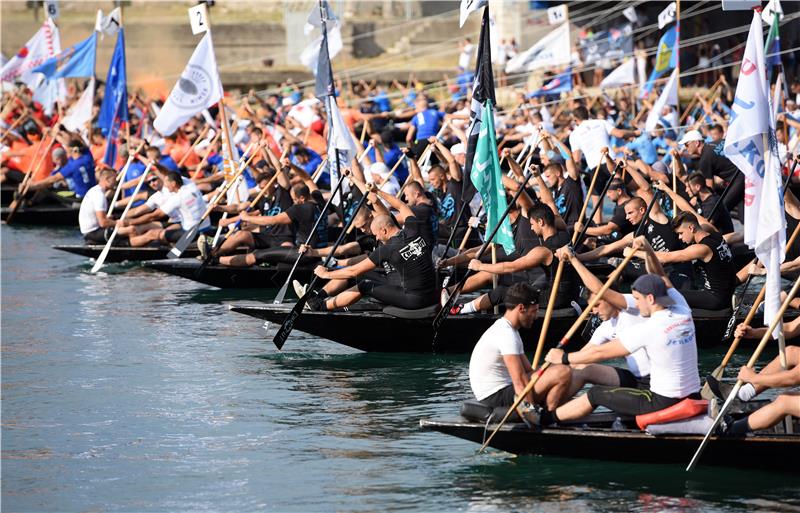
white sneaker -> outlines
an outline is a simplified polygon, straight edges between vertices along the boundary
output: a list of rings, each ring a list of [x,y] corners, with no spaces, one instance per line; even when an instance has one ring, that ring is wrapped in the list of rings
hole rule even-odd
[[[298,298],[300,298],[304,296],[306,292],[307,286],[302,284],[297,280],[293,280],[292,283],[294,291]]]
[[[450,294],[446,288],[443,288],[441,292],[440,299],[440,304],[442,308],[444,308],[450,298]]]

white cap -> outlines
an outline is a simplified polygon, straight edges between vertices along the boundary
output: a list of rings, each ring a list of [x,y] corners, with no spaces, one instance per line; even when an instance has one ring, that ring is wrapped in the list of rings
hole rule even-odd
[[[684,145],[690,142],[695,141],[702,141],[706,140],[698,130],[691,130],[686,132],[679,142],[679,144]]]
[[[292,97],[284,97],[282,100],[282,106],[293,106],[295,103]]]
[[[377,162],[370,165],[369,170],[370,173],[380,175],[381,179],[385,179],[389,174],[390,170],[383,162]]]
[[[465,154],[466,152],[465,146],[461,143],[457,143],[450,148],[450,153],[454,155],[461,154]]]

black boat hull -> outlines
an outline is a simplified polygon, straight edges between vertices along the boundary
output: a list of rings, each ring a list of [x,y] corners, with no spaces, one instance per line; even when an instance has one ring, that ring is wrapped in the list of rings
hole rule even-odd
[[[294,322],[294,329],[357,349],[368,352],[433,353],[469,353],[482,335],[498,317],[491,314],[475,314],[450,316],[441,327],[435,345],[433,341],[432,318],[410,319],[396,317],[383,312],[378,305],[366,304],[353,311],[319,312],[306,311]],[[698,335],[698,344],[702,347],[720,345],[731,311],[712,312],[696,310],[694,320]],[[281,324],[291,308],[291,304],[278,305],[234,305],[230,307],[233,311],[274,323]],[[555,310],[546,339],[546,347],[555,346],[576,320],[577,314],[573,309]],[[542,322],[541,316],[530,330],[521,330],[521,335],[527,352],[535,350]],[[580,336],[576,335],[573,346],[581,347]]]
[[[672,464],[686,466],[702,441],[702,435],[663,435],[655,436],[639,431],[614,431],[610,429],[570,427],[551,429],[533,430],[522,424],[505,424],[497,433],[490,443],[491,447],[514,454],[523,455],[529,454],[562,457],[642,463]],[[745,438],[715,438],[708,444],[699,465],[709,465],[744,468],[762,468],[772,470],[799,472],[800,436],[780,434],[759,435]],[[421,420],[420,427],[425,430],[439,432],[481,444],[496,425],[491,423],[487,434],[484,425],[458,418],[453,420]]]
[[[17,210],[12,220],[12,224],[27,225],[58,226],[78,226],[79,205],[73,206],[48,206],[22,207]],[[6,207],[0,210],[0,218],[5,222],[10,212],[10,208]]]
[[[220,288],[265,289],[281,287],[287,278],[292,266],[291,264],[279,264],[262,267],[258,266],[234,268],[226,266],[214,265],[209,265],[200,270],[201,262],[193,257],[171,260],[154,260],[142,262],[145,267]],[[298,266],[293,278],[301,282],[308,282],[311,278],[314,267],[305,266]]]

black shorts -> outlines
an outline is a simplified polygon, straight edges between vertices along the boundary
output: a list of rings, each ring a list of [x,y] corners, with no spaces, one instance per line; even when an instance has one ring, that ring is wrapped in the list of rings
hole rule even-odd
[[[626,388],[634,388],[642,390],[649,390],[650,382],[649,376],[641,377],[637,377],[630,370],[614,367],[619,379],[620,386]]]
[[[489,407],[505,407],[507,408],[513,405],[515,400],[515,392],[513,384],[510,384],[487,397],[479,401]]]
[[[682,290],[681,293],[684,297],[691,308],[696,308],[710,310],[721,310],[731,307],[731,295],[724,296],[712,292],[708,290]]]
[[[175,229],[169,229],[164,232],[164,236],[165,240],[171,243],[176,243],[185,235],[186,231],[181,228]]]
[[[87,244],[104,244],[108,241],[108,236],[105,228],[98,228],[94,230],[83,235],[84,239]]]
[[[292,247],[281,247],[280,246],[256,250],[253,253],[256,259],[256,264],[278,264],[282,263],[289,264],[294,264],[300,254],[296,248]],[[300,259],[299,264],[308,264],[318,262],[320,258],[307,256],[303,255]]]
[[[588,399],[593,408],[603,406],[619,414],[634,416],[658,411],[674,405],[685,398],[671,398],[654,393],[649,390],[627,387],[598,386],[591,387],[587,393]],[[688,397],[700,399],[699,393]]]
[[[278,247],[288,247],[283,245],[285,242],[293,243],[291,236],[277,236],[273,235],[268,232],[253,232],[252,234],[254,242],[254,249],[264,249]]]
[[[437,302],[435,291],[431,291],[426,293],[417,293],[405,291],[402,286],[398,285],[382,283],[370,280],[363,280],[358,283],[358,290],[362,295],[374,298],[383,303],[400,308],[410,310],[421,309],[432,305]]]

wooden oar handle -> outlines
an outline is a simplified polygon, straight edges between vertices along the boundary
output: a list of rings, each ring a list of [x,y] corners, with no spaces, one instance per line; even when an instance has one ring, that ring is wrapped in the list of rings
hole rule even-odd
[[[203,166],[206,162],[210,153],[210,147],[217,142],[222,133],[221,130],[216,133],[214,137],[209,144],[209,150],[204,156],[200,162],[196,167],[194,173],[190,177],[190,179],[195,179],[200,172]]]
[[[322,161],[317,168],[311,178],[315,183],[319,176],[322,172],[328,160],[327,156],[326,158],[322,160]]]
[[[767,330],[764,334],[759,344],[748,362],[746,366],[751,368],[754,366],[767,343],[770,339],[773,332],[782,321],[784,314],[800,288],[800,276],[795,281],[795,282],[792,288],[787,295],[778,312]],[[737,383],[741,385],[742,383],[740,379]]]
[[[604,163],[606,152],[601,152],[601,157],[599,162],[595,169],[593,176],[588,189],[586,197],[584,201],[578,218],[582,223],[585,222],[584,218],[586,211],[588,207],[588,203],[590,199],[601,167]],[[578,234],[577,232],[574,232],[572,238],[572,243],[574,244]],[[603,197],[599,200],[602,201]]]
[[[255,207],[255,206],[266,193],[273,184],[278,177],[277,171],[266,185],[249,204],[248,209],[249,210]]]
[[[385,179],[383,177],[381,180],[381,186],[384,182],[385,183],[391,179],[391,178],[395,173],[401,163],[405,160],[406,156],[406,154],[402,154],[401,156],[395,164],[391,169],[389,173]]]
[[[206,135],[210,128],[210,127],[207,123],[204,128],[184,155],[178,163],[177,165],[179,168],[183,165],[195,148],[201,141],[205,135]]]
[[[244,172],[247,166],[257,153],[256,151],[253,151],[249,158],[245,162],[241,164],[239,168],[231,179],[224,184],[218,193],[213,199],[207,208],[200,220],[201,222],[210,215],[216,205],[220,202],[222,198]]]

